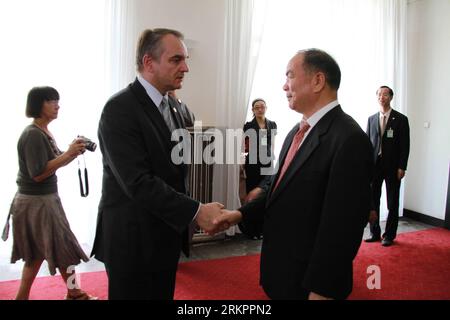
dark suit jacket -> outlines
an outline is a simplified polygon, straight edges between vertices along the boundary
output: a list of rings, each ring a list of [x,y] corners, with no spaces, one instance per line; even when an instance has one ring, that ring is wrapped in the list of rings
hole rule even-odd
[[[190,127],[194,127],[195,123],[195,116],[193,112],[192,112],[182,100],[178,99],[173,99],[173,100],[177,105],[177,109],[182,116],[182,118],[185,123],[185,127],[189,128]]]
[[[261,283],[268,295],[295,298],[292,294],[300,287],[326,296],[340,299],[348,297],[352,289],[352,262],[360,246],[364,228],[368,220],[370,197],[370,183],[372,166],[370,141],[358,124],[338,106],[326,114],[309,133],[275,191],[273,187],[279,173],[273,176],[270,191],[241,208],[244,223],[251,223],[264,217],[264,237],[261,254]],[[291,131],[286,138],[280,154],[280,168],[281,168],[293,138],[298,129],[298,124]]]
[[[180,252],[181,236],[197,212],[199,203],[186,195],[186,181],[187,171],[185,165],[175,165],[171,160],[171,151],[175,143],[171,141],[169,130],[162,116],[140,83],[136,80],[132,84],[112,97],[104,107],[99,124],[98,135],[103,158],[103,178],[102,195],[99,207],[96,235],[92,255],[107,265],[117,270],[130,271],[134,270],[151,271],[176,268]],[[179,127],[183,127],[184,123],[178,113],[171,110]],[[169,97],[169,103],[173,108],[176,103]]]
[[[382,160],[384,169],[394,172],[400,168],[406,171],[410,148],[410,139],[408,118],[402,114],[392,109],[388,120],[386,124],[386,128],[382,139],[382,143],[380,143],[380,136],[379,113],[377,113],[369,117],[366,132],[370,139],[373,146],[373,158],[375,163],[378,155],[381,144],[382,150]],[[393,130],[393,138],[388,138],[388,130]]]

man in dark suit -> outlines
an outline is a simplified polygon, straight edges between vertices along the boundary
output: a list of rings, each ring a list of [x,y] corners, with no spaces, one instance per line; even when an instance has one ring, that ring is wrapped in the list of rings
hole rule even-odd
[[[393,90],[386,86],[382,86],[377,91],[378,100],[380,107],[380,111],[369,117],[366,132],[370,139],[373,146],[373,157],[375,164],[375,170],[372,185],[372,206],[370,216],[370,223],[371,237],[365,240],[367,242],[375,242],[381,240],[381,230],[379,222],[380,200],[382,189],[382,184],[385,180],[387,195],[387,205],[389,211],[382,243],[383,247],[392,245],[397,233],[399,214],[399,197],[401,181],[405,175],[409,154],[410,147],[409,126],[407,117],[391,108],[391,104],[394,94]]]
[[[232,225],[242,220],[243,224],[265,219],[261,258],[260,282],[268,296],[273,299],[344,299],[352,292],[352,262],[358,251],[370,210],[370,186],[372,166],[370,141],[358,124],[349,116],[343,112],[337,100],[337,93],[340,83],[341,73],[338,65],[330,55],[318,49],[309,49],[298,52],[289,62],[286,73],[287,81],[283,88],[286,92],[290,108],[303,115],[303,120],[290,131],[285,140],[279,158],[280,170],[273,176],[269,190],[253,201],[234,211],[227,211],[214,222],[218,224],[226,221]]]
[[[144,31],[139,40],[137,51],[137,62],[138,76],[134,82],[111,98],[104,107],[99,124],[98,133],[103,159],[103,177],[102,196],[99,207],[96,235],[92,255],[105,264],[109,283],[109,299],[173,299],[175,280],[183,233],[194,218],[201,228],[208,232],[214,231],[213,218],[220,213],[221,205],[217,203],[201,204],[187,196],[187,170],[184,164],[176,165],[170,155],[175,143],[171,139],[172,130],[184,128],[184,122],[175,109],[176,101],[166,95],[167,91],[181,88],[184,75],[189,70],[186,61],[188,56],[182,34],[174,30],[157,29]]]

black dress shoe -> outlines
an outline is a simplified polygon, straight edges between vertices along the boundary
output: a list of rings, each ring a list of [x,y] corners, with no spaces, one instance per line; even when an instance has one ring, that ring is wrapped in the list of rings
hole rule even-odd
[[[373,242],[377,242],[381,240],[381,238],[379,237],[370,237],[372,238],[368,238],[363,241],[370,243]]]
[[[391,246],[393,244],[393,240],[387,239],[389,238],[384,238],[382,241],[382,246],[386,246],[384,247]]]

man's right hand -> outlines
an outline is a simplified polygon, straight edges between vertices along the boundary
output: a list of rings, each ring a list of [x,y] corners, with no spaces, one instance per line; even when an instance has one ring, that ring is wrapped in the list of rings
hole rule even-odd
[[[217,218],[217,217],[221,215],[221,211],[224,207],[223,205],[217,202],[212,202],[214,203],[201,204],[200,209],[196,217],[196,221],[199,227],[209,234],[213,234],[218,232],[218,226],[212,222]]]

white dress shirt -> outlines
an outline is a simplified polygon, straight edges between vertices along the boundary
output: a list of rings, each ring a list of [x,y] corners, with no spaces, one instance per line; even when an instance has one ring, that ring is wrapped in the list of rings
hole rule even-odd
[[[309,134],[313,128],[326,114],[339,105],[339,104],[338,100],[335,100],[330,103],[326,105],[319,110],[307,119],[305,119],[307,123],[308,123],[310,127],[308,131],[305,134],[301,144],[299,145],[299,149],[300,147],[306,139],[306,138]]]

